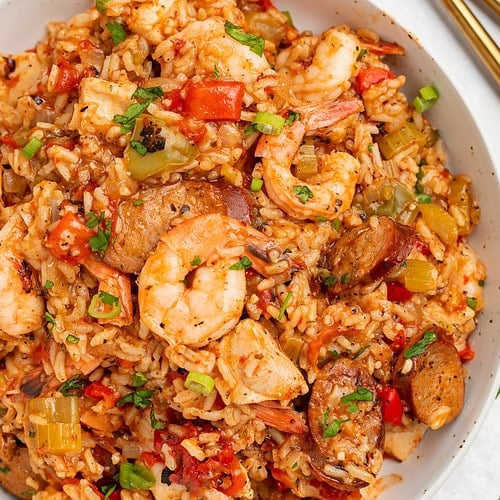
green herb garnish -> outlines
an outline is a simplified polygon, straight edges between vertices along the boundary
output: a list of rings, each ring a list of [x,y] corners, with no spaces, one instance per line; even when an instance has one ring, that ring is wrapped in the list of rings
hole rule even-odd
[[[403,352],[404,359],[409,359],[416,356],[420,355],[425,352],[425,351],[429,345],[437,340],[437,333],[431,330],[427,330],[423,335],[423,337],[413,345]]]

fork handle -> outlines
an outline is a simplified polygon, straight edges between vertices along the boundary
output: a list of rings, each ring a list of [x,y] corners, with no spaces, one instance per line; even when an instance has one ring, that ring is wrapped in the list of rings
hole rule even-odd
[[[442,0],[446,7],[470,42],[473,47],[486,66],[487,66],[498,83],[500,83],[500,52],[498,46],[486,31],[467,5],[461,0]]]

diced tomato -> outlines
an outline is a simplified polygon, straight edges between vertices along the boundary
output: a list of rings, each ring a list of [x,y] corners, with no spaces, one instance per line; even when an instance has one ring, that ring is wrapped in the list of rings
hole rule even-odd
[[[271,473],[272,476],[276,483],[278,491],[283,492],[290,489],[294,487],[294,481],[284,470],[276,468],[273,464],[268,463],[267,467]]]
[[[392,350],[393,351],[397,353],[401,352],[404,348],[406,341],[406,336],[404,330],[399,330],[390,346]]]
[[[113,407],[118,399],[119,399],[119,395],[111,388],[105,385],[100,381],[93,382],[85,388],[84,393],[85,396],[90,398],[99,400],[103,400],[107,408]]]
[[[390,301],[395,301],[400,302],[409,300],[413,295],[413,293],[401,284],[397,282],[386,282],[387,290],[387,299]]]
[[[372,67],[368,68],[362,68],[356,77],[356,84],[357,92],[361,94],[373,85],[381,82],[386,79],[394,78],[395,74],[391,71],[384,68],[378,67]]]
[[[157,463],[164,463],[164,460],[158,453],[146,451],[141,453],[140,457],[142,461],[146,464],[146,466],[150,468]]]
[[[170,93],[168,97],[171,103],[168,109],[173,112],[178,113],[182,113],[184,108],[184,99],[182,98],[181,89],[176,89],[171,92]]]
[[[269,317],[269,314],[267,312],[267,306],[274,303],[273,298],[273,293],[271,289],[265,289],[258,294],[259,299],[257,303],[257,307],[263,312],[266,317]]]
[[[467,340],[465,348],[460,351],[458,353],[462,362],[466,362],[471,360],[475,357],[475,353],[471,346],[469,342]]]
[[[381,401],[383,420],[386,422],[396,426],[402,425],[402,418],[404,410],[402,401],[396,389],[393,387],[386,385],[385,386],[379,385],[377,388],[377,394]]]
[[[190,84],[187,88],[186,96],[184,104],[184,113],[190,117],[201,120],[221,120],[236,121],[240,119],[244,89],[244,83],[236,81],[207,80]]]
[[[66,212],[66,213],[47,237],[46,246],[56,258],[72,264],[80,264],[86,261],[91,252],[91,248],[88,239],[94,235],[94,231],[86,226],[73,212]]]
[[[78,87],[80,80],[80,76],[78,70],[67,61],[63,60],[57,64],[58,68],[57,76],[56,81],[54,85],[54,92],[59,93],[65,93],[75,89]]]

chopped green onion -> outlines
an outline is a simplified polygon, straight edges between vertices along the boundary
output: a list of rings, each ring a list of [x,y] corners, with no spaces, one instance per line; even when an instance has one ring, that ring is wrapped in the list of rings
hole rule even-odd
[[[331,287],[335,285],[338,281],[338,277],[335,275],[331,273],[321,276],[321,280],[324,285],[328,287]]]
[[[473,297],[467,297],[467,306],[471,309],[476,310],[477,306],[477,298]]]
[[[251,181],[250,190],[253,192],[259,192],[261,189],[263,185],[263,179],[253,177]]]
[[[119,298],[112,295],[106,292],[101,291],[93,296],[88,309],[88,313],[91,317],[99,319],[112,319],[117,317],[121,311],[121,304]],[[107,306],[111,306],[111,308],[107,307],[103,307],[103,305]]]
[[[368,347],[369,346],[363,346],[354,354],[353,359],[357,359],[358,358],[365,352]]]
[[[28,159],[32,159],[34,156],[40,149],[43,145],[43,143],[40,139],[36,137],[32,137],[25,146],[21,149],[21,153],[24,157]]]
[[[100,487],[101,492],[105,495],[104,496],[103,500],[108,500],[113,492],[116,490],[117,486],[118,485],[112,484],[114,485],[104,485]]]
[[[332,228],[339,232],[339,228],[340,230],[341,223],[340,219],[337,219],[333,220],[331,224],[332,224]]]
[[[110,33],[113,44],[116,45],[124,41],[127,36],[123,25],[117,22],[110,22],[106,24],[106,27]]]
[[[148,381],[147,377],[143,374],[139,372],[135,372],[137,373],[134,373],[131,385],[134,387],[140,387],[144,386],[147,382]]]
[[[214,76],[217,80],[218,79],[220,75],[219,70],[217,66],[218,65],[214,65],[214,72],[213,70]]]
[[[46,280],[44,287],[47,289],[50,289],[54,287],[55,286],[54,282],[50,281],[51,280]]]
[[[122,462],[120,466],[119,477],[120,486],[125,489],[132,489],[146,490],[155,484],[155,477],[149,470],[144,467],[137,464],[133,464],[128,462]]]
[[[69,334],[68,336],[67,334],[66,341],[69,343],[73,344],[77,344],[80,342],[80,338],[76,336]]]
[[[340,279],[341,283],[342,284],[344,285],[349,283],[349,273],[346,273],[342,275]]]
[[[425,86],[420,89],[419,92],[420,95],[415,97],[412,103],[417,112],[422,113],[426,111],[436,103],[439,97],[439,94],[436,88],[432,86]]]
[[[211,393],[215,386],[215,382],[213,378],[206,374],[195,371],[190,371],[188,374],[184,383],[185,388],[192,391],[203,395],[207,395]]]
[[[225,31],[228,35],[242,44],[248,46],[250,50],[259,56],[263,55],[265,44],[265,39],[261,37],[254,34],[248,33],[243,32],[241,26],[235,25],[228,21],[226,21],[224,25]]]
[[[142,206],[145,202],[143,201],[145,200],[139,199],[133,201],[133,206],[137,207],[140,206]]]
[[[298,185],[293,187],[292,191],[300,201],[304,204],[306,204],[308,200],[314,197],[313,193],[309,187],[304,185]]]
[[[285,120],[285,126],[289,126],[294,122],[298,120],[299,122],[301,119],[301,114],[298,112],[291,110],[290,111],[289,109],[287,118]]]
[[[331,357],[335,359],[339,359],[340,357],[340,355],[337,350],[334,349],[327,352],[331,355]]]
[[[315,216],[315,220],[317,220],[319,222],[326,222],[327,220],[327,218],[323,216],[319,215],[317,216]]]
[[[420,355],[425,352],[425,351],[429,345],[437,340],[437,333],[431,330],[427,330],[424,334],[423,337],[412,346],[407,349],[403,354],[404,358],[407,359]]]
[[[9,467],[5,466],[6,467],[0,467],[0,473],[7,474],[11,469]]]
[[[234,264],[229,267],[230,270],[241,270],[250,268],[252,265],[252,261],[247,256],[243,256],[238,262]]]
[[[281,116],[273,113],[265,112],[257,112],[255,117],[251,124],[247,126],[244,132],[248,135],[256,131],[269,135],[279,135],[285,125],[286,120]]]
[[[286,309],[290,302],[292,298],[293,294],[292,292],[288,292],[281,306],[277,319],[280,321],[284,316]]]

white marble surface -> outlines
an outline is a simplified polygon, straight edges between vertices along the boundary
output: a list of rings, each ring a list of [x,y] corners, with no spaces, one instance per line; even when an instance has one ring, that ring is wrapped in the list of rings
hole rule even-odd
[[[489,414],[467,452],[456,468],[433,497],[432,500],[467,500],[471,499],[486,500],[500,500],[500,399],[496,399],[491,408]]]

